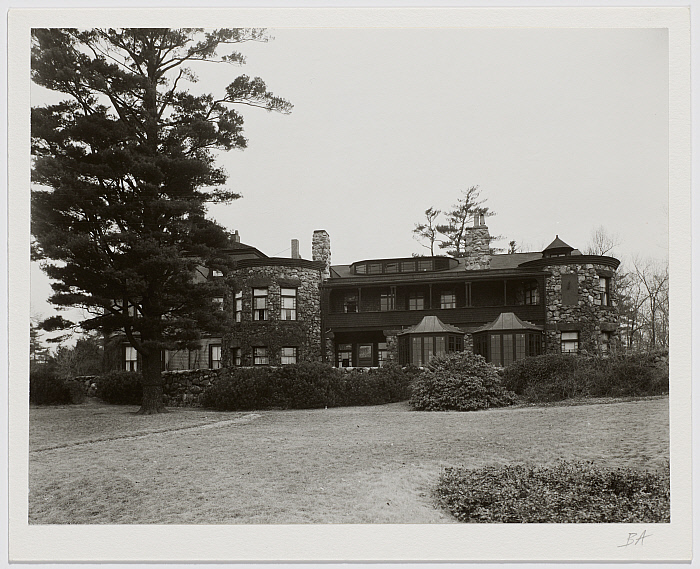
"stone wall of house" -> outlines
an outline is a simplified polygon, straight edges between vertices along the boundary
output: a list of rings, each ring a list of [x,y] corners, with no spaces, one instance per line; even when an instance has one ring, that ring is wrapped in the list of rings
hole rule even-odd
[[[233,365],[233,348],[241,348],[241,366],[253,365],[253,347],[266,347],[270,365],[280,365],[280,350],[284,347],[297,347],[297,362],[310,361],[321,361],[321,307],[320,286],[324,270],[317,268],[310,268],[311,262],[299,260],[297,264],[254,266],[236,269],[227,276],[228,291],[223,308],[231,311],[231,328],[223,337],[222,364],[226,366]],[[281,320],[281,288],[297,288],[296,320]],[[267,304],[267,319],[263,321],[253,320],[253,288],[264,288],[268,289]],[[241,322],[235,322],[235,294],[238,290],[242,292]]]
[[[465,251],[464,260],[466,270],[482,270],[490,268],[490,246],[491,240],[488,227],[482,224],[465,228]]]
[[[619,313],[617,308],[616,279],[615,272],[605,265],[591,264],[572,263],[549,265],[543,269],[550,273],[545,282],[545,298],[546,306],[545,353],[560,353],[561,332],[577,331],[579,335],[579,353],[599,354],[604,351],[604,332],[610,335],[609,351],[613,352],[619,348],[619,333],[618,329]],[[564,304],[562,292],[562,276],[566,274],[576,275],[578,286],[576,303]],[[601,291],[599,285],[599,276],[610,277],[610,288],[611,306],[600,305]]]

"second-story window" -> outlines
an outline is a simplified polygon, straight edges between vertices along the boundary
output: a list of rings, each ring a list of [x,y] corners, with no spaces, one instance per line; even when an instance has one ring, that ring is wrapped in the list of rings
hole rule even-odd
[[[219,311],[223,311],[224,307],[224,298],[222,297],[213,297],[212,302],[214,309]]]
[[[524,287],[524,304],[529,305],[539,305],[539,290],[538,286],[536,282],[532,283],[526,283]]]
[[[242,296],[242,291],[240,291],[235,294],[235,305],[234,312],[235,322],[241,322],[242,316],[242,305],[243,301]]]
[[[281,320],[297,320],[297,288],[281,288]]]
[[[357,293],[351,292],[345,292],[344,298],[343,311],[346,313],[353,313],[358,312],[358,297]]]
[[[409,296],[409,310],[424,310],[424,295],[421,293],[411,293]]]
[[[441,309],[451,309],[456,308],[456,296],[454,291],[442,291],[440,298],[440,303]]]
[[[395,288],[391,287],[388,291],[383,291],[380,295],[380,311],[391,311],[395,309]]]
[[[610,278],[606,277],[599,277],[599,301],[601,306],[610,306]]]
[[[253,288],[253,321],[262,321],[267,320],[267,306],[268,288]]]

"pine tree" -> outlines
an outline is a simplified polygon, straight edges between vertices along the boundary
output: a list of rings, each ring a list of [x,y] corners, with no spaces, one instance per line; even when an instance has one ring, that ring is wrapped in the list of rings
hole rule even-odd
[[[250,41],[267,41],[263,29],[226,29],[207,31],[200,29],[34,29],[32,49],[32,79],[37,84],[68,96],[65,101],[32,110],[32,181],[37,185],[32,194],[33,258],[43,261],[43,269],[52,280],[52,301],[55,305],[84,307],[90,314],[80,327],[109,334],[122,333],[142,358],[144,396],[140,413],[164,412],[161,376],[161,350],[194,346],[201,329],[215,330],[225,324],[223,313],[212,309],[212,298],[224,296],[213,281],[196,277],[198,268],[204,266],[226,271],[228,260],[216,252],[229,245],[230,235],[206,215],[207,202],[228,202],[241,196],[223,187],[228,175],[215,164],[215,152],[246,148],[242,115],[232,107],[238,103],[287,114],[293,105],[269,92],[261,79],[238,75],[218,98],[210,94],[194,95],[181,87],[186,81],[196,82],[191,63],[244,64],[244,57],[229,46]]]

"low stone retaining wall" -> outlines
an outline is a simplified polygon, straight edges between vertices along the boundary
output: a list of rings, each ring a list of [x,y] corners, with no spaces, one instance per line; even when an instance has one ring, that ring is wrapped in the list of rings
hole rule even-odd
[[[166,406],[174,407],[183,406],[201,406],[200,402],[201,396],[205,389],[218,379],[220,373],[225,370],[200,369],[196,370],[182,370],[162,372],[163,383],[164,401]]]

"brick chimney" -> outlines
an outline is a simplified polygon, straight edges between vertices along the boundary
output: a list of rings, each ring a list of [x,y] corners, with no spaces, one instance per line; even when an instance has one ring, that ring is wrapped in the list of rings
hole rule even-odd
[[[233,236],[233,242],[236,243],[240,243],[240,236],[238,230],[235,230]]]
[[[315,261],[320,261],[325,263],[325,268],[323,272],[323,278],[326,279],[330,277],[331,251],[329,234],[324,230],[315,230],[312,239],[312,259]]]
[[[299,240],[297,239],[292,239],[291,242],[291,258],[294,259],[300,259],[301,257],[299,251]]]

